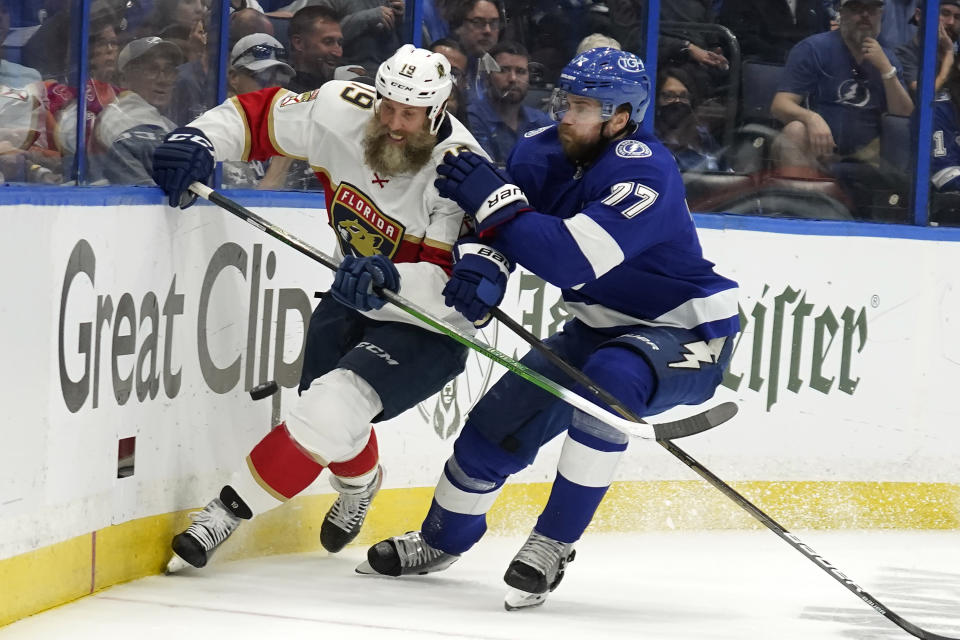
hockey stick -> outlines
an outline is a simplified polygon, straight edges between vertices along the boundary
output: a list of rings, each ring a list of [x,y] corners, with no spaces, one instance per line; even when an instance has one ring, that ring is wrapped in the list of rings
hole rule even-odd
[[[462,332],[450,324],[432,316],[426,311],[399,295],[388,290],[377,290],[378,294],[402,310],[451,338],[491,359],[521,377],[583,412],[632,436],[647,439],[677,438],[695,434],[719,425],[731,417],[735,411],[718,407],[684,420],[671,422],[664,425],[649,424],[617,416],[542,375],[494,348]],[[335,271],[339,267],[336,260],[221,194],[198,182],[193,182],[189,188],[191,192],[217,205],[271,236]]]
[[[511,330],[536,350],[543,354],[550,362],[575,381],[585,387],[612,410],[629,420],[640,423],[646,422],[625,407],[610,393],[600,387],[582,371],[571,364],[555,353],[543,342],[499,308],[494,308],[490,311],[492,316]],[[655,425],[658,433],[657,440],[668,440],[686,436],[705,431],[726,421],[736,415],[738,408],[734,402],[724,402],[701,413],[675,421]],[[673,435],[674,431],[681,435]]]
[[[726,496],[805,556],[875,610],[912,635],[923,640],[960,640],[930,632],[920,628],[889,609],[798,538],[672,442],[658,438],[659,444]],[[584,373],[567,362],[521,325],[497,308],[491,314],[534,348],[541,352],[555,365],[576,381],[591,390],[599,399],[626,418],[636,420],[641,419],[626,408],[611,394],[598,386]],[[719,409],[730,403],[724,403],[714,408]],[[735,413],[737,405],[732,405]]]

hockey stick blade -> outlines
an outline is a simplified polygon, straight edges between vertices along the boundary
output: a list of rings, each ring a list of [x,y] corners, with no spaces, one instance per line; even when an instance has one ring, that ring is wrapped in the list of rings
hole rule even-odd
[[[685,437],[706,431],[722,424],[734,417],[738,411],[738,406],[732,402],[724,402],[701,413],[682,419],[669,422],[652,424],[657,440],[671,440]]]
[[[397,307],[440,332],[487,357],[508,369],[512,372],[587,414],[632,436],[652,440],[662,439],[657,435],[656,425],[647,424],[640,420],[620,417],[542,375],[494,348],[461,331],[452,325],[434,316],[398,294],[388,290],[377,290],[378,294]],[[338,261],[223,195],[198,182],[190,184],[190,191],[202,198],[215,204],[276,239],[334,271],[338,268]],[[676,422],[667,431],[672,439],[699,433],[720,423],[702,419],[702,413]]]

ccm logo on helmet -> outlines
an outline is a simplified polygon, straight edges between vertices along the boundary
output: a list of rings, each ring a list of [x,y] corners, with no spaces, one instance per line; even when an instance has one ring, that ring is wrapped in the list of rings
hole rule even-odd
[[[404,91],[413,91],[414,88],[410,86],[402,84],[396,81],[390,81],[390,85]]]

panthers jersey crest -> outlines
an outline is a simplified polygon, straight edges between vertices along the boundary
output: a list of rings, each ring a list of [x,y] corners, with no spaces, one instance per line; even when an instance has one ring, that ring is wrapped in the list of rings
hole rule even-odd
[[[330,209],[330,222],[336,233],[341,250],[344,255],[365,256],[380,254],[393,259],[405,234],[405,227],[394,219],[386,215],[358,188],[344,181],[337,188]]]

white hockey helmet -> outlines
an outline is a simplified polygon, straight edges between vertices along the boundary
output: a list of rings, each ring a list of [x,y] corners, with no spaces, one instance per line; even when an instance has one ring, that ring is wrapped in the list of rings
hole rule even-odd
[[[445,106],[452,89],[452,80],[449,62],[443,55],[415,47],[411,44],[405,44],[379,66],[375,83],[379,98],[387,98],[400,103],[428,108],[427,116],[430,123],[430,132],[435,135],[442,122],[445,111]]]

